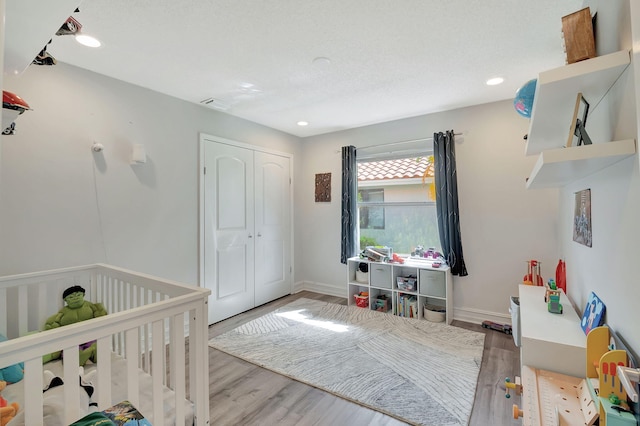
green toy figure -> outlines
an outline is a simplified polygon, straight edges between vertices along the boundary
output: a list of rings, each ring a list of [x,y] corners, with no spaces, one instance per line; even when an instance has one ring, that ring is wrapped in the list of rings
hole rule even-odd
[[[48,330],[90,319],[106,315],[107,311],[101,303],[94,303],[84,300],[85,290],[80,286],[73,286],[63,291],[63,299],[67,304],[58,313],[48,318],[45,324],[45,330]],[[92,341],[80,345],[79,363],[82,367],[89,360],[97,363],[96,342]],[[59,351],[43,356],[43,362],[45,363],[52,360],[61,358],[62,353]]]

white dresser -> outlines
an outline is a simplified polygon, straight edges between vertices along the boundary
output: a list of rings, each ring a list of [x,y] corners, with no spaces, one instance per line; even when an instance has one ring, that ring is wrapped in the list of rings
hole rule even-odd
[[[576,312],[566,295],[562,291],[560,299],[563,309],[563,314],[553,314],[548,312],[547,305],[544,300],[546,291],[544,286],[519,285],[521,340],[520,352],[521,358],[521,366],[525,365],[531,367],[555,372],[577,377],[584,377],[586,365],[586,337],[580,325],[581,317]]]

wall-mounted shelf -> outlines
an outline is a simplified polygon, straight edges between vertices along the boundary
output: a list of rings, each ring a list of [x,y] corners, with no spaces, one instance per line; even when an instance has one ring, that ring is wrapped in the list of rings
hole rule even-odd
[[[561,148],[565,145],[569,135],[569,128],[572,118],[577,93],[581,92],[592,108],[596,106],[628,66],[630,62],[630,53],[626,50],[593,58],[540,73],[538,77],[532,113],[525,151],[525,155],[535,155],[547,150]]]
[[[541,153],[526,184],[527,189],[555,187],[560,187],[574,180],[582,178],[605,168],[623,159],[635,154],[636,150],[635,139],[624,140],[572,147],[547,150]]]

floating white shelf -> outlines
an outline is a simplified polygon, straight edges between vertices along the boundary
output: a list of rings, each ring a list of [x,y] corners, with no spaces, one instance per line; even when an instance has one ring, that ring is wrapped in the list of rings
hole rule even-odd
[[[565,145],[569,135],[569,129],[572,119],[577,94],[581,92],[592,109],[599,103],[630,63],[630,54],[628,50],[623,50],[561,67],[540,73],[538,78],[532,113],[525,151],[525,155],[535,155],[547,150],[561,148]]]
[[[561,187],[574,180],[582,178],[605,168],[623,159],[635,154],[636,150],[635,139],[625,140],[555,149],[545,151],[540,154],[532,172],[526,183],[527,189],[555,187]]]

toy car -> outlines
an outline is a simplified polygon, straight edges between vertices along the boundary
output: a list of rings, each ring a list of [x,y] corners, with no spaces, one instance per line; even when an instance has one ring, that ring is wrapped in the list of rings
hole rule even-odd
[[[482,325],[483,328],[487,328],[505,333],[511,335],[512,333],[512,326],[509,324],[502,324],[491,321],[484,321],[483,320]]]
[[[562,314],[563,312],[563,307],[561,303],[560,302],[560,296],[558,295],[553,295],[553,294],[549,296],[548,305],[548,311],[551,313],[558,314]]]

